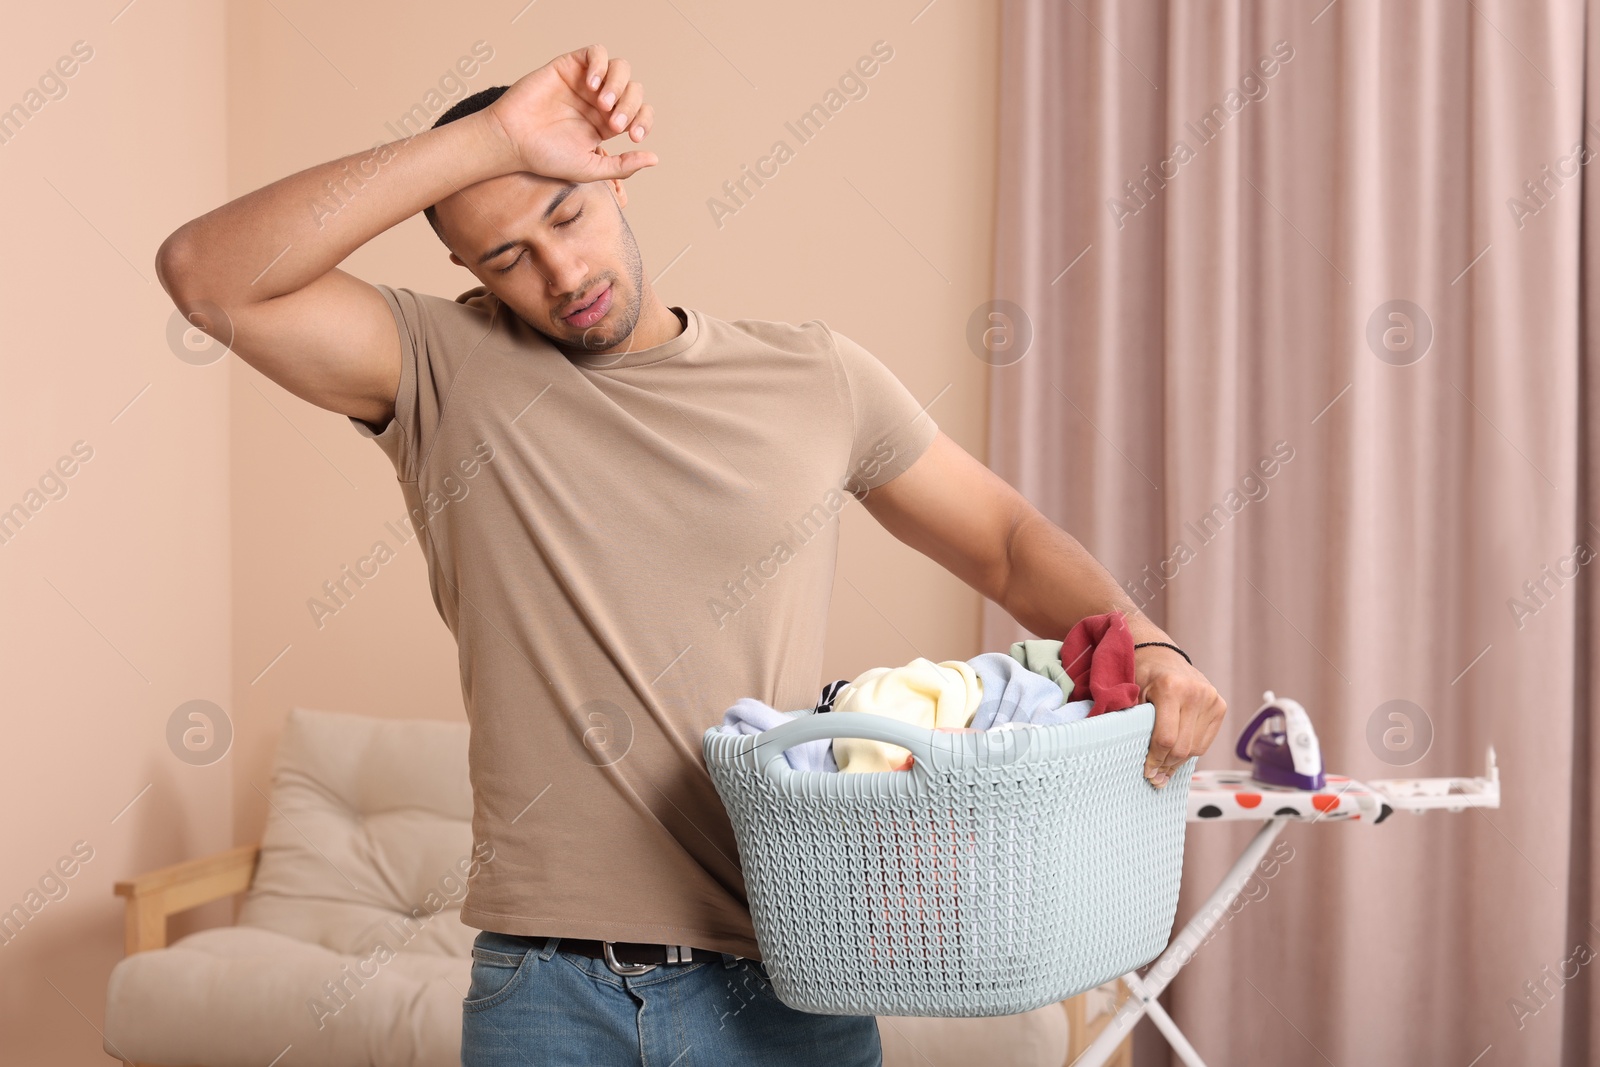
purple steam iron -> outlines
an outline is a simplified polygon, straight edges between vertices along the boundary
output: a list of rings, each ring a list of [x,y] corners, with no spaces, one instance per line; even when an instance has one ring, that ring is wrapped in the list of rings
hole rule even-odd
[[[1263,783],[1307,790],[1321,790],[1325,784],[1324,766],[1318,740],[1305,709],[1295,700],[1276,698],[1272,691],[1265,691],[1263,704],[1238,740],[1235,751],[1239,759],[1252,763],[1252,778]]]

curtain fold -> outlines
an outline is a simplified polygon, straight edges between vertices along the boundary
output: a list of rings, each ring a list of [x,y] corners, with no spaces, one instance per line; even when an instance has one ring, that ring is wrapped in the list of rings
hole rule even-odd
[[[1593,4],[1382,4],[1374,0],[1206,4],[1004,0],[995,298],[1018,304],[1034,330],[1028,353],[991,371],[990,465],[1099,558],[1145,610],[1187,648],[1230,703],[1229,719],[1201,767],[1236,767],[1231,744],[1269,688],[1310,710],[1330,770],[1362,779],[1482,774],[1491,742],[1500,760],[1501,809],[1395,817],[1381,825],[1292,825],[1283,836],[1294,855],[1195,957],[1162,999],[1210,1064],[1600,1063],[1590,1021],[1600,1003],[1595,895],[1595,676],[1600,448],[1585,422],[1600,406],[1594,371],[1597,214],[1591,158],[1600,157],[1599,43]],[[1180,924],[1220,878],[1254,829],[1223,824],[1190,826]],[[993,604],[985,605],[983,647],[1003,647],[1027,634]],[[1141,1063],[1168,1063],[1164,1043],[1140,1039]]]
[[[1600,914],[1600,880],[1595,875],[1600,856],[1595,840],[1600,793],[1591,777],[1600,770],[1600,732],[1593,729],[1593,713],[1600,704],[1600,674],[1594,667],[1600,647],[1600,585],[1591,579],[1578,584],[1573,639],[1575,714],[1570,772],[1573,784],[1568,846],[1573,856],[1567,888],[1566,942],[1600,948],[1596,919]],[[1581,308],[1579,323],[1580,352],[1577,388],[1579,455],[1576,539],[1600,549],[1600,434],[1587,418],[1600,410],[1600,333],[1592,311],[1600,309],[1600,182],[1585,180],[1581,186],[1579,273]],[[1592,980],[1574,989],[1563,1015],[1565,1064],[1600,1061],[1600,1041],[1593,1022],[1600,1010],[1600,982]],[[1583,143],[1600,152],[1600,0],[1587,0],[1583,33]]]

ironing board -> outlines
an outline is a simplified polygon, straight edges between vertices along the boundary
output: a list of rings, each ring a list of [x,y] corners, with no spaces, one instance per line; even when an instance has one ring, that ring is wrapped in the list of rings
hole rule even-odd
[[[1189,822],[1260,821],[1264,823],[1196,914],[1141,976],[1133,971],[1120,978],[1131,994],[1094,1041],[1069,1067],[1103,1067],[1139,1019],[1147,1014],[1187,1067],[1205,1067],[1205,1062],[1156,999],[1228,913],[1281,830],[1290,822],[1355,822],[1375,827],[1400,810],[1418,814],[1437,809],[1458,812],[1470,807],[1499,808],[1500,789],[1493,745],[1487,749],[1485,776],[1467,778],[1382,779],[1363,783],[1344,776],[1328,774],[1323,789],[1309,790],[1262,784],[1243,771],[1196,770],[1191,779],[1187,818]]]

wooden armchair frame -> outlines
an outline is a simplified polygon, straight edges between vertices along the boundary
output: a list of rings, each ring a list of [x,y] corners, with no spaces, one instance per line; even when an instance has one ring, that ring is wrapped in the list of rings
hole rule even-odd
[[[167,921],[170,916],[248,890],[260,856],[260,845],[244,845],[206,857],[165,867],[114,885],[114,893],[125,898],[125,952],[129,955],[167,946]],[[1087,993],[1061,1002],[1069,1020],[1069,1052],[1065,1067],[1069,1067],[1107,1025],[1113,1014],[1107,1013],[1092,1020],[1087,1018]],[[1132,1067],[1131,1036],[1120,1045],[1107,1067]],[[1118,1005],[1129,995],[1127,988],[1118,982]],[[126,1067],[141,1067],[125,1060]]]
[[[171,865],[113,885],[114,893],[125,898],[125,955],[166,947],[167,942],[167,920],[172,915],[243,892],[249,888],[259,857],[260,845],[245,845],[206,857]],[[126,1067],[143,1067],[128,1061],[122,1061]]]
[[[129,955],[166,946],[167,940],[167,920],[169,916],[245,891],[249,888],[259,856],[259,845],[245,845],[203,858],[184,862],[149,872],[129,881],[115,882],[114,893],[125,898],[125,953]]]
[[[1065,1067],[1071,1067],[1108,1025],[1122,1005],[1132,994],[1119,978],[1116,982],[1116,998],[1112,1009],[1092,1019],[1087,1019],[1087,992],[1061,1002],[1069,1021],[1069,1047]],[[1106,1063],[1106,1067],[1133,1067],[1131,1032],[1119,1044]]]

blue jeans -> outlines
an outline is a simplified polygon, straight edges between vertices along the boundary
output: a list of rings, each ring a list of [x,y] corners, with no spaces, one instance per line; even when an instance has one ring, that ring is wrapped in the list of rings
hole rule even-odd
[[[526,937],[481,931],[474,940],[469,991],[463,1003],[462,1067],[525,1067],[530,1064],[660,1067],[726,1067],[747,1064],[769,1067],[882,1067],[882,1051],[875,1017],[820,1014],[795,1010],[779,1001],[761,963],[723,953],[721,960],[661,965],[640,976],[618,976],[601,960],[559,951],[559,938]]]

